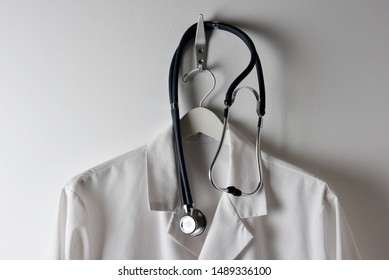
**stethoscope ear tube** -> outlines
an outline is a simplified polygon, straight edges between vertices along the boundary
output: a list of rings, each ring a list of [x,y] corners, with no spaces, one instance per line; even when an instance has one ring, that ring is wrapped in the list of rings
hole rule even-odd
[[[232,97],[232,101],[235,101],[235,98],[238,91],[245,88],[251,91],[254,95],[257,101],[257,109],[258,119],[256,139],[256,159],[258,175],[258,183],[254,190],[250,192],[245,192],[235,186],[229,186],[224,188],[217,186],[213,177],[213,169],[225,140],[225,136],[227,129],[229,121],[230,111],[230,106],[226,105],[224,112],[223,129],[221,139],[218,146],[215,156],[211,163],[209,170],[209,178],[210,182],[214,188],[220,191],[229,193],[234,196],[249,196],[253,195],[257,193],[262,189],[263,185],[263,178],[261,162],[260,145],[260,138],[262,123],[262,117],[260,114],[260,105],[261,101],[259,95],[256,90],[250,87],[242,87],[234,90]]]

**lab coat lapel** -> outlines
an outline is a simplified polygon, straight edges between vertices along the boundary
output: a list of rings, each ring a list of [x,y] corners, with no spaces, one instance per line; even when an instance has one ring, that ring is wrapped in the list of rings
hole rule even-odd
[[[202,243],[198,237],[194,237],[184,234],[180,229],[179,223],[182,216],[182,211],[178,196],[178,187],[177,170],[175,164],[175,159],[171,127],[167,127],[158,137],[148,144],[147,153],[147,169],[148,191],[148,197],[149,209],[152,211],[168,211],[173,213],[169,222],[166,226],[167,233],[179,244],[194,255],[195,257],[199,256],[202,247]]]
[[[235,259],[239,254],[249,243],[253,239],[253,235],[248,230],[235,210],[227,194],[223,194],[221,198],[204,244],[200,254],[199,259]]]
[[[200,237],[194,237],[189,235],[183,234],[180,229],[179,222],[182,217],[180,205],[177,205],[176,211],[172,215],[169,225],[168,230],[169,235],[179,244],[199,259],[235,259],[250,242],[253,238],[253,234],[248,229],[234,207],[234,202],[230,199],[228,194],[223,194],[221,197],[212,222],[209,226],[210,227],[204,243],[202,241]]]
[[[230,148],[229,169],[228,186],[234,186],[245,192],[251,192],[256,188],[259,182],[258,171],[257,169],[255,145],[247,139],[236,130],[230,126],[229,130]],[[266,178],[262,178],[264,181],[262,190],[256,194],[251,196],[239,196],[239,197],[228,195],[237,213],[241,219],[261,216],[267,214],[267,207],[265,190],[266,188]],[[262,168],[266,167],[262,164]]]
[[[253,235],[246,226],[244,220],[251,217],[259,217],[267,214],[267,209],[265,191],[265,186],[260,192],[252,196],[246,197],[236,197],[226,193],[222,194],[206,239],[199,257],[201,259],[235,259],[249,244],[253,239]],[[230,145],[228,181],[228,186],[234,186],[246,191],[250,191],[257,186],[259,178],[257,174],[255,146],[247,139],[232,127],[228,130]]]
[[[177,170],[175,164],[175,159],[172,135],[171,130],[171,126],[164,129],[161,134],[148,144],[147,151],[147,176],[149,209],[152,211],[174,211],[176,207],[178,199],[178,187]]]
[[[177,243],[190,252],[197,258],[199,257],[203,243],[200,238],[201,237],[194,237],[183,233],[180,228],[180,221],[182,217],[182,212],[181,207],[182,206],[178,205],[175,212],[172,215],[169,226],[168,231],[169,234]]]

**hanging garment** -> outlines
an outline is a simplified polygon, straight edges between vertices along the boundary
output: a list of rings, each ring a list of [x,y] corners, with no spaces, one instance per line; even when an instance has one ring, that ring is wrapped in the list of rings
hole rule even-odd
[[[173,143],[172,130],[169,126],[149,144],[91,169],[75,177],[64,188],[61,195],[58,219],[54,241],[51,246],[52,258],[63,259],[356,259],[360,257],[348,224],[337,197],[324,182],[289,164],[262,153],[264,181],[264,189],[252,197],[235,197],[212,188],[208,180],[208,169],[218,144],[215,140],[201,134],[184,139],[183,144],[186,162],[194,199],[206,217],[208,226],[202,235],[195,237],[184,234],[179,227],[181,208]],[[214,171],[215,181],[221,184],[251,187],[257,184],[257,170],[255,164],[255,146],[231,126],[228,131],[229,144],[222,149]]]

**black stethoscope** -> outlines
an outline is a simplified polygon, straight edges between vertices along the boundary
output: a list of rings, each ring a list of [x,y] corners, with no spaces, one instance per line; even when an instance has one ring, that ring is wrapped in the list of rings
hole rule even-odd
[[[228,89],[225,98],[225,103],[223,132],[217,153],[211,165],[209,176],[212,184],[216,189],[229,193],[235,196],[248,196],[256,193],[262,188],[262,169],[260,165],[260,153],[259,144],[260,130],[262,123],[262,118],[265,113],[265,91],[263,75],[261,63],[253,42],[244,32],[237,28],[228,24],[217,22],[205,21],[204,26],[205,30],[209,30],[220,29],[234,34],[241,39],[242,39],[249,49],[251,54],[251,58],[249,64],[244,70],[232,83]],[[257,100],[257,111],[259,118],[258,123],[256,145],[258,173],[259,179],[258,185],[254,191],[250,193],[245,193],[234,186],[230,186],[226,188],[222,188],[215,185],[212,178],[212,169],[223,143],[225,132],[228,125],[229,110],[234,102],[237,91],[237,87],[252,70],[256,65],[257,76],[259,84],[259,94],[252,90]],[[197,22],[187,29],[182,38],[174,54],[171,64],[169,74],[169,95],[171,107],[171,112],[173,124],[173,134],[175,146],[176,164],[178,171],[181,201],[182,207],[185,213],[180,222],[180,228],[185,233],[194,236],[200,235],[205,230],[206,224],[206,220],[202,212],[194,207],[189,184],[183,152],[181,135],[179,109],[178,102],[178,91],[179,69],[185,45],[196,36]]]

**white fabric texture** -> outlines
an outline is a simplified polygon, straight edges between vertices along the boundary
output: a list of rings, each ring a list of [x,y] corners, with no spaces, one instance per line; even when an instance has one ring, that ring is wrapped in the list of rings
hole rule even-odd
[[[289,164],[262,153],[264,182],[264,187],[258,194],[248,197],[236,197],[218,191],[211,186],[208,180],[208,169],[218,144],[215,140],[203,135],[196,135],[183,140],[183,144],[193,199],[196,207],[203,212],[207,220],[207,227],[204,233],[196,238],[180,232],[179,223],[183,213],[181,209],[171,126],[169,126],[150,143],[89,170],[73,178],[64,188],[61,194],[59,212],[50,258],[61,259],[360,259],[359,253],[347,221],[336,195],[324,182]],[[255,146],[235,130],[229,128],[229,145],[223,148],[214,170],[215,181],[222,186],[234,185],[246,191],[252,190],[259,183],[255,161]]]

